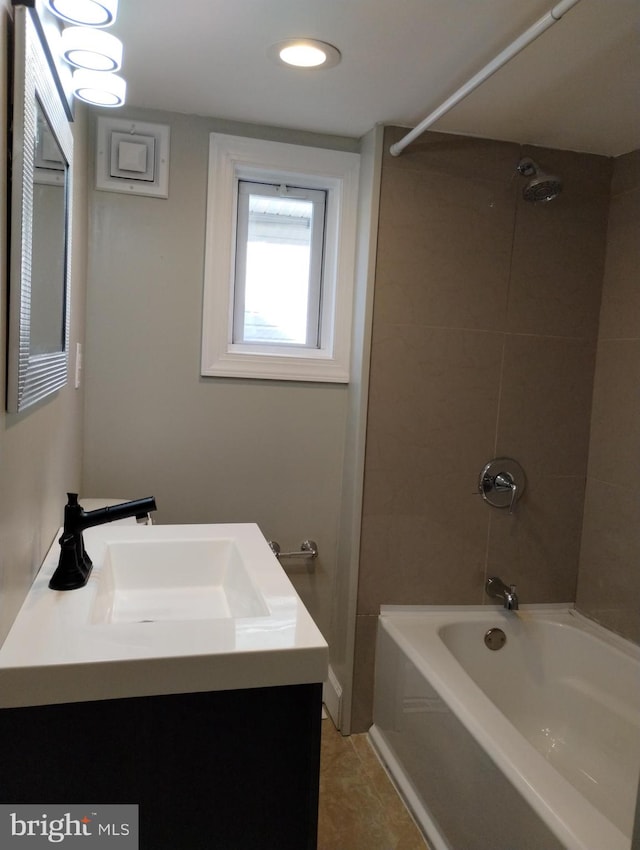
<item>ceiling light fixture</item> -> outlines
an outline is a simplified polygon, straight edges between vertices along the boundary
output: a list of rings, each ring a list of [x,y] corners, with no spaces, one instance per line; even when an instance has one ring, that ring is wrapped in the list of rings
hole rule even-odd
[[[94,27],[107,27],[113,24],[116,18],[118,5],[118,0],[48,0],[48,6],[52,13],[68,23]]]
[[[340,51],[332,45],[324,42],[313,39],[295,38],[280,42],[271,46],[268,51],[269,56],[278,62],[286,65],[303,68],[328,68],[337,65],[341,59]]]
[[[63,57],[65,61],[77,68],[103,72],[113,72],[119,70],[122,64],[123,46],[121,41],[115,36],[100,29],[76,26],[64,28],[61,35],[61,45]]]
[[[73,94],[79,99],[87,103],[104,107],[117,107],[123,105],[125,100],[126,84],[124,79],[114,74],[80,69],[75,71],[72,77]]]

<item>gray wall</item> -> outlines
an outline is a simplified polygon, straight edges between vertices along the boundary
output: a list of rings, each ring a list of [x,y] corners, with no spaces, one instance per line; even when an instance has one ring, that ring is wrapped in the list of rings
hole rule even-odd
[[[370,722],[376,620],[380,604],[478,604],[484,601],[484,582],[491,573],[517,585],[522,602],[572,602],[575,598],[588,450],[590,410],[605,250],[611,164],[607,158],[431,133],[394,159],[387,147],[404,132],[390,127],[385,136],[376,274],[356,643],[353,730],[365,729]],[[512,456],[523,465],[529,485],[513,516],[488,506],[475,494],[482,465],[495,456]],[[563,176],[564,192],[552,203],[535,205],[522,201],[523,179],[514,172],[521,155],[532,155],[546,170]]]
[[[0,492],[0,642],[4,639],[38,568],[62,521],[66,491],[79,489],[81,475],[83,390],[67,386],[53,397],[23,414],[9,415],[4,412],[6,365],[6,316],[7,290],[6,263],[0,263],[0,302],[3,306],[0,324],[0,350],[2,354],[0,373],[0,478],[2,485]],[[75,344],[84,340],[84,292],[86,261],[86,129],[83,111],[79,111],[74,128],[75,136],[73,266],[71,302],[72,318],[70,333],[71,352],[75,352]],[[7,62],[11,33],[10,0],[0,0],[0,94],[0,162],[7,163]],[[7,255],[7,171],[3,166],[0,170],[0,257]]]
[[[163,522],[257,522],[266,537],[278,540],[284,549],[297,549],[305,538],[316,539],[320,553],[313,575],[300,566],[291,577],[323,634],[329,635],[342,481],[348,387],[340,385],[211,378],[202,378],[199,373],[209,132],[218,131],[353,150],[356,142],[228,124],[210,119],[146,111],[117,114],[171,125],[170,191],[168,200],[97,191],[91,192],[88,312],[86,442],[83,494],[128,498],[154,494],[158,504],[157,520]]]

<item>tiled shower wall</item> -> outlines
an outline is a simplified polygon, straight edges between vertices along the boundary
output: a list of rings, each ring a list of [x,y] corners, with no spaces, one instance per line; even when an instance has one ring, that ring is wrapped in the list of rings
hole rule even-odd
[[[361,731],[370,725],[376,620],[380,604],[428,604],[483,603],[485,578],[494,573],[516,585],[523,603],[575,600],[589,440],[590,412],[605,252],[611,161],[602,157],[429,132],[396,159],[388,154],[389,145],[405,133],[399,128],[386,129],[376,272],[356,644],[352,731]],[[528,486],[513,515],[490,507],[476,494],[479,474],[485,463],[495,456],[512,456],[524,467]],[[520,194],[526,181],[515,170],[522,155],[532,155],[545,170],[561,176],[565,190],[549,204],[527,204]]]
[[[601,313],[593,399],[591,434],[577,600],[578,607],[604,625],[640,643],[640,521],[640,479],[638,475],[640,450],[640,150],[617,159],[614,166]]]

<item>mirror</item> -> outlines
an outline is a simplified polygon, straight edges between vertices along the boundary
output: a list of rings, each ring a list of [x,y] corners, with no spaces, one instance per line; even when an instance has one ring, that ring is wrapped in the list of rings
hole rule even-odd
[[[9,412],[20,412],[60,389],[67,382],[68,360],[71,197],[72,134],[51,66],[35,10],[17,5],[14,9],[14,72],[11,158],[11,236],[10,243],[7,408]]]

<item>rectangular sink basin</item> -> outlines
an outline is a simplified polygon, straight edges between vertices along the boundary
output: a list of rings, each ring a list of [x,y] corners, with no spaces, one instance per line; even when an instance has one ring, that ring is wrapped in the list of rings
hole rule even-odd
[[[94,566],[86,586],[72,591],[54,591],[47,586],[60,558],[59,531],[0,651],[0,708],[55,704],[136,697],[318,683],[327,678],[328,646],[255,523],[146,525],[123,521],[86,529],[83,542]]]
[[[129,540],[108,542],[90,619],[95,624],[224,619],[268,616],[269,609],[247,572],[237,545],[232,539],[202,539]]]

